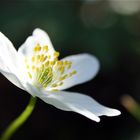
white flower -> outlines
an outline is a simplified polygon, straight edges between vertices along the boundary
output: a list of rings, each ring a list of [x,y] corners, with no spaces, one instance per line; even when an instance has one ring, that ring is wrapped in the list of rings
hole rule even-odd
[[[100,120],[99,116],[105,115],[108,116],[115,116],[120,114],[120,111],[106,107],[96,102],[95,100],[88,96],[77,93],[70,92],[64,91],[60,91],[69,88],[75,85],[83,83],[92,79],[97,74],[99,67],[99,63],[97,59],[93,56],[88,54],[82,54],[70,56],[62,59],[58,61],[59,53],[55,51],[49,38],[47,34],[43,30],[39,29],[35,29],[32,36],[28,37],[24,44],[20,47],[18,51],[16,51],[9,39],[4,35],[0,32],[0,72],[9,80],[18,87],[28,92],[33,96],[39,97],[41,99],[45,102],[65,111],[71,111],[76,112],[85,116],[94,121],[99,122]]]

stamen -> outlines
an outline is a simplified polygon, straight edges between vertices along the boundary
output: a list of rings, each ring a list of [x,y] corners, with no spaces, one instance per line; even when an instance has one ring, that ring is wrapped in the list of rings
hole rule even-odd
[[[50,65],[54,65],[55,63],[55,61],[50,61]]]
[[[58,58],[56,57],[59,57],[60,53],[58,52],[54,52],[53,56],[54,54],[54,57]]]
[[[67,78],[68,76],[68,74],[66,74],[58,79],[60,80],[58,81],[61,81]]]
[[[38,55],[36,56],[37,60],[40,60],[40,55]]]
[[[63,65],[63,61],[57,61],[57,65]]]
[[[67,68],[70,69],[71,68],[71,64],[68,64]]]
[[[49,58],[47,59],[51,59],[51,55],[46,56]]]
[[[45,64],[46,68],[49,64],[49,61],[48,60]]]
[[[70,77],[76,74],[77,73],[75,69],[74,71],[72,71],[69,75]]]
[[[38,74],[39,69],[37,66],[36,69],[35,69]]]
[[[48,56],[44,56],[43,61],[42,59],[43,62],[46,61],[47,57]]]
[[[33,64],[32,69],[33,72],[35,70],[35,66]]]
[[[48,46],[44,46],[43,49],[43,51],[48,52]]]
[[[47,58],[47,56],[44,56],[43,53],[40,57],[40,62],[44,62]]]
[[[38,52],[41,51],[41,47],[40,44],[37,44],[35,48],[34,46],[34,50],[33,48],[34,52]]]
[[[32,76],[30,72],[28,72],[28,75],[31,80],[32,78]]]
[[[64,65],[67,65],[68,63],[67,59],[65,62],[64,60]]]
[[[61,82],[60,81],[59,86],[63,85],[63,82]]]
[[[52,91],[59,91],[56,88],[63,85],[65,81],[64,80],[71,77],[76,74],[76,72],[75,70],[71,71],[68,69],[71,69],[72,63],[72,62],[65,60],[66,61],[58,60],[60,53],[56,51],[52,54],[49,53],[49,48],[46,44],[46,46],[42,46],[39,44],[37,44],[33,49],[33,56],[25,58],[25,65],[27,69],[27,72],[28,76],[32,81],[34,85],[40,87],[45,88],[47,87],[52,88]]]
[[[35,57],[33,55],[32,60],[33,63],[35,61]]]
[[[57,87],[59,85],[55,84],[52,84],[52,87]]]
[[[29,69],[31,67],[28,65],[26,65],[26,68]]]

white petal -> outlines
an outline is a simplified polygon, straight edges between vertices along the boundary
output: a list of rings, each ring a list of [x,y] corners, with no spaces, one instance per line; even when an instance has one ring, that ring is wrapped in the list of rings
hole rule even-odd
[[[44,31],[38,28],[33,31],[33,36],[37,37],[35,38],[38,39],[38,42],[39,40],[42,46],[47,45],[48,45],[49,49],[49,50],[54,51],[54,49],[50,39],[47,33]]]
[[[52,92],[40,91],[36,89],[36,88],[29,85],[28,86],[28,92],[29,92],[35,96],[39,97],[40,98],[45,102],[54,106],[59,109],[67,111],[72,111],[81,114],[94,121],[99,122],[100,120],[99,116],[105,115],[106,116],[115,116],[120,115],[120,111],[106,107],[100,104],[90,97],[82,94],[69,92],[61,91],[56,92]]]
[[[32,36],[29,36],[26,40],[24,44],[19,48],[18,53],[19,53],[25,56],[26,55],[31,55],[33,52],[33,47],[35,47],[38,43],[42,46],[46,46],[47,45],[49,49],[49,53],[53,53],[54,51],[54,49],[50,39],[47,33],[44,31],[38,28],[34,30]]]
[[[15,71],[15,70],[17,66],[17,52],[14,47],[10,40],[3,34],[0,32],[0,70],[7,71],[7,72],[11,71],[9,72],[13,71],[11,72]]]
[[[69,111],[73,111],[83,115],[89,118],[90,119],[94,120],[98,122],[101,120],[97,117],[100,116],[104,115],[107,116],[113,116],[120,115],[120,111],[106,107],[100,104],[90,97],[82,94],[69,92],[61,91],[58,92],[50,92],[50,93],[46,95],[46,94],[40,96],[41,99],[50,104],[54,105],[54,106],[63,110]]]
[[[67,60],[72,62],[72,66],[70,70],[69,71],[77,70],[76,71],[77,73],[71,77],[64,80],[64,84],[61,86],[57,88],[57,89],[61,90],[69,88],[78,84],[81,84],[90,80],[95,77],[97,73],[99,70],[99,62],[95,56],[88,54],[77,54],[79,55],[74,55],[67,57],[61,60]]]
[[[24,90],[25,90],[21,82],[17,76],[15,74],[2,71],[0,71],[9,81],[19,88],[23,89]]]
[[[10,81],[15,85],[20,88],[23,89],[22,83],[21,85],[19,78],[16,75],[18,71],[17,64],[18,66],[17,57],[17,52],[14,47],[10,40],[3,34],[0,31],[0,72]]]

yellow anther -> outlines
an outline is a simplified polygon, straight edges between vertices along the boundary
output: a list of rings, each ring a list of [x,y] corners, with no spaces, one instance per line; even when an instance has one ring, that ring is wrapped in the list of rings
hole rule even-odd
[[[50,61],[50,65],[54,65],[55,63],[55,61]]]
[[[59,85],[55,84],[52,84],[52,87],[57,87]]]
[[[49,60],[51,57],[51,55],[50,55],[47,56]]]
[[[28,65],[26,65],[26,68],[29,69],[31,67]]]
[[[33,63],[35,61],[35,57],[33,55],[32,60]]]
[[[42,55],[39,57],[43,58],[44,56],[44,54],[40,54]]]
[[[72,76],[76,74],[78,72],[75,70],[71,72],[69,76],[71,77]]]
[[[58,61],[58,58],[55,58],[52,60],[57,61]]]
[[[69,63],[66,59],[66,61],[64,61],[64,65],[67,65]]]
[[[60,81],[59,86],[62,86],[63,84],[63,82],[61,82]]]
[[[37,52],[37,47],[34,47],[33,50],[35,52]]]
[[[71,64],[68,64],[67,68],[70,69],[71,68]]]
[[[41,51],[41,47],[40,44],[36,44],[38,45],[35,47],[37,47],[37,51]]]
[[[43,62],[44,58],[44,55],[42,53],[40,57],[40,62]]]
[[[65,68],[62,66],[57,69],[61,72],[62,75],[64,72]]]
[[[72,73],[73,75],[77,73],[77,71],[75,69]]]
[[[48,51],[48,46],[46,45],[47,46],[43,46],[43,51],[49,52]]]
[[[63,65],[63,61],[58,62],[61,64],[59,65]]]
[[[36,70],[37,73],[39,70],[38,66],[35,70]]]
[[[58,70],[61,71],[61,67],[62,69],[61,65],[59,68],[58,66]]]
[[[39,46],[38,45],[37,51],[41,51],[41,47]]]
[[[48,60],[45,64],[46,68],[49,64],[49,61]]]
[[[36,57],[39,62],[41,56],[39,55],[36,56]]]
[[[47,58],[47,57],[46,55],[43,59],[43,63]]]
[[[58,81],[61,81],[67,78],[69,76],[66,74],[58,79],[60,80]]]
[[[65,67],[61,67],[61,74],[63,74],[65,70]]]
[[[38,44],[34,47],[33,51],[36,52],[37,52],[41,51],[41,47],[40,44]]]
[[[47,58],[47,56],[44,56],[42,53],[40,60],[40,62],[44,62]]]
[[[60,53],[58,52],[54,52],[54,57],[57,57],[55,58],[59,57]]]
[[[32,76],[30,72],[28,72],[28,75],[31,80],[32,78]]]
[[[45,65],[43,64],[42,63],[41,68],[44,69]]]
[[[63,65],[63,61],[57,61],[57,65]]]
[[[32,69],[33,72],[35,70],[35,66],[33,64]]]
[[[49,71],[48,76],[51,76],[49,77],[53,76],[53,75],[52,71]]]

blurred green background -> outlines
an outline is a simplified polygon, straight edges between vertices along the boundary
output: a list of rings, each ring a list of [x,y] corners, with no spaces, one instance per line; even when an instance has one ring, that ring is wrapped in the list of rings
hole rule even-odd
[[[105,117],[101,117],[101,122],[99,123],[94,122],[82,116],[75,113],[61,111],[47,104],[40,100],[38,100],[37,105],[32,115],[29,119],[12,138],[12,140],[28,140],[32,139],[45,140],[105,140],[140,140],[140,126],[138,121],[125,110],[121,103],[122,96],[126,94],[130,95],[138,102],[140,102],[140,0],[124,0],[126,1],[118,0],[45,0],[0,0],[0,31],[4,33],[13,43],[17,50],[25,40],[32,32],[36,28],[38,27],[46,31],[49,35],[56,50],[61,52],[61,57],[73,54],[76,54],[86,52],[95,55],[100,60],[101,66],[99,74],[91,81],[85,84],[74,87],[68,90],[84,93],[91,96],[104,105],[120,109],[122,113],[122,116],[110,118]],[[28,102],[30,95],[14,86],[5,78],[1,74],[0,79],[0,134],[13,119],[20,114]]]

